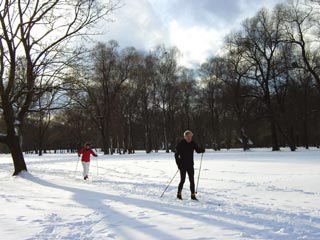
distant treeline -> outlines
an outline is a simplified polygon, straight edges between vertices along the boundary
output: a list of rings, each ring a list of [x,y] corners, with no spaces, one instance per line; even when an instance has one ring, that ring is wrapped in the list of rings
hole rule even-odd
[[[243,22],[241,29],[228,35],[221,56],[210,58],[200,66],[190,69],[178,65],[179,49],[160,46],[149,52],[142,52],[130,47],[121,50],[116,41],[99,43],[91,49],[81,49],[81,53],[68,67],[59,81],[46,87],[50,88],[49,94],[44,94],[39,101],[35,102],[24,124],[22,141],[24,151],[36,151],[41,154],[44,149],[79,149],[87,140],[107,154],[121,148],[123,152],[130,153],[138,149],[144,149],[148,152],[164,149],[169,152],[181,138],[184,130],[189,129],[193,131],[195,140],[199,145],[214,149],[241,147],[247,149],[252,146],[257,147],[271,147],[276,151],[282,146],[289,146],[293,152],[297,146],[320,146],[320,14],[318,1],[293,1],[289,3],[278,5],[272,10],[262,9],[253,17]]]

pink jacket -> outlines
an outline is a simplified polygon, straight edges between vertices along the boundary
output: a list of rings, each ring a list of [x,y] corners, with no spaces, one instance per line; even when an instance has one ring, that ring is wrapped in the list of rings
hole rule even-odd
[[[79,153],[79,157],[81,153],[82,154],[82,158],[81,160],[85,162],[90,162],[90,156],[91,154],[96,157],[97,157],[97,155],[92,149],[88,149],[88,150],[84,148],[80,150]]]

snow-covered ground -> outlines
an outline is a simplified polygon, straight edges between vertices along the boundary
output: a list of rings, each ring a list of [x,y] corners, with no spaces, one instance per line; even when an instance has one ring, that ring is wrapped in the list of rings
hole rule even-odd
[[[190,201],[189,184],[187,179],[183,193],[184,201],[175,200],[179,176],[177,176],[161,200],[160,195],[177,170],[172,154],[160,153],[127,155],[101,156],[91,159],[90,180],[86,182],[82,180],[80,163],[75,173],[78,159],[76,155],[47,155],[40,157],[33,155],[25,155],[29,172],[19,177],[11,177],[13,169],[10,155],[0,155],[0,238],[5,240],[36,239],[140,239],[216,239],[220,240],[245,239],[283,239],[291,240],[300,239],[315,240],[320,238],[320,151],[316,149],[306,151],[301,149],[294,153],[284,150],[280,152],[272,152],[268,149],[256,149],[249,152],[234,150],[217,152],[207,151],[204,155],[198,194],[199,202]],[[195,155],[196,178],[198,174],[200,155]]]

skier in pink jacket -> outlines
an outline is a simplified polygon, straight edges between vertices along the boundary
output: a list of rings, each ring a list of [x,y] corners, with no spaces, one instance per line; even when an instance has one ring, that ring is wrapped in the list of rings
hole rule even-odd
[[[97,157],[97,154],[91,149],[90,144],[91,143],[86,143],[82,149],[78,152],[78,156],[80,157],[82,155],[81,161],[83,166],[83,174],[84,180],[86,180],[88,179],[88,175],[90,163],[90,158],[91,154],[95,157]]]

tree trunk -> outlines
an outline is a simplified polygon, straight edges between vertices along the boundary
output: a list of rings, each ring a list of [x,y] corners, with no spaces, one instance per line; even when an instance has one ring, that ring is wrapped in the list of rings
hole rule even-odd
[[[214,112],[212,107],[210,108],[211,124],[211,141],[212,149],[216,150],[215,137],[214,139],[215,134],[214,119]]]
[[[117,143],[116,141],[116,146],[117,148],[116,153],[121,154],[120,148],[119,135],[117,135],[116,139]]]
[[[150,129],[149,124],[149,118],[148,109],[147,111],[145,106],[145,127],[144,125],[145,133],[145,145],[146,153],[150,153],[152,150],[152,148],[150,138],[149,127]]]
[[[168,143],[167,136],[167,132],[166,119],[164,109],[163,111],[163,126],[164,142],[164,146],[167,154],[168,153],[169,153]]]
[[[103,146],[102,150],[104,154],[104,155],[108,155],[109,154],[109,150],[108,143],[106,142],[108,142],[106,138],[104,138],[102,139],[103,145]]]
[[[19,174],[19,173],[23,171],[27,171],[27,168],[24,159],[21,146],[20,144],[20,140],[18,136],[8,136],[7,140],[8,138],[7,144],[10,150],[14,164],[14,171],[13,176],[15,176]]]
[[[304,145],[306,149],[309,149],[309,144],[308,129],[308,125],[306,117],[304,120],[303,127],[303,133]]]
[[[134,154],[135,152],[133,138],[134,140],[133,135],[132,120],[131,121],[132,117],[131,113],[130,112],[128,126],[129,127],[128,130],[129,130],[128,134],[129,146],[130,150],[129,154]]]
[[[40,156],[42,156],[43,150],[43,142],[44,138],[42,128],[42,123],[40,123],[38,131],[38,151],[39,149],[38,154]]]
[[[146,124],[145,128],[146,126],[145,133],[145,139],[146,153],[151,153],[152,149],[151,141],[150,139],[149,128]]]
[[[249,140],[246,134],[245,128],[243,126],[240,130],[240,135],[242,143],[243,150],[246,151],[250,149],[249,146]]]
[[[38,156],[42,156],[43,155],[43,151],[42,142],[39,142],[38,149],[39,147]],[[40,141],[41,141],[41,140],[40,139]]]
[[[271,134],[272,146],[272,151],[279,151],[280,149],[278,139],[277,130],[277,126],[275,117],[276,117],[273,110],[271,102],[270,92],[269,88],[268,81],[265,81],[265,97],[264,95],[266,105],[268,109],[270,125]],[[269,78],[270,77],[266,78],[269,79]]]
[[[317,114],[317,112],[314,116],[315,124],[316,122],[315,127],[315,134],[316,132],[315,137],[315,144],[317,148],[320,148],[320,139],[319,128],[319,124]]]
[[[105,155],[109,154],[109,145],[108,138],[105,132],[105,128],[102,128],[100,131],[100,132],[102,139],[102,150],[104,154]]]
[[[280,149],[278,141],[277,131],[276,129],[276,125],[274,120],[272,116],[272,118],[270,122],[271,131],[272,143],[272,151],[279,151]]]
[[[309,96],[308,86],[305,86],[304,97],[304,105],[303,122],[303,137],[304,145],[306,149],[309,149],[309,131],[308,126],[309,114],[309,103],[308,94]]]
[[[290,150],[292,151],[296,151],[295,136],[294,131],[294,127],[292,126],[290,126],[290,130],[288,131],[290,131],[289,136],[290,140],[289,142]]]
[[[113,138],[110,134],[109,140],[110,138],[109,143],[110,141],[110,153],[112,156],[114,152],[113,143]]]
[[[219,151],[221,150],[221,140],[220,127],[220,123],[218,110],[219,109],[215,108],[215,113],[216,125],[215,123],[216,129],[216,150]]]

